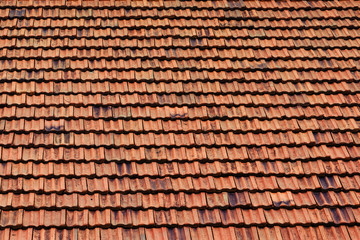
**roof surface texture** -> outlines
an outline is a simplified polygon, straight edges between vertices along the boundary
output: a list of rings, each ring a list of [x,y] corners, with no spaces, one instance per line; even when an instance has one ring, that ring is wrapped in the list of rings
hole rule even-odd
[[[360,147],[360,70],[360,2],[350,1],[142,1],[17,1],[0,1],[0,153],[0,238],[29,239],[260,239],[360,239]]]

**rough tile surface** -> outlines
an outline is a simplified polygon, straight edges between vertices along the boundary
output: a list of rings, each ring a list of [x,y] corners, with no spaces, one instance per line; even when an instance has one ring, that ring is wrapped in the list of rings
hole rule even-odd
[[[0,239],[281,239],[360,239],[360,130],[360,1],[207,1],[43,0],[0,0]]]

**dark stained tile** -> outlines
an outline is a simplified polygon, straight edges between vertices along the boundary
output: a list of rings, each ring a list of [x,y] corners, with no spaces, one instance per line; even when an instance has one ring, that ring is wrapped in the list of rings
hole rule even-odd
[[[356,1],[282,1],[276,2],[254,1],[158,1],[101,0],[80,1],[19,0],[0,2],[0,47],[0,219],[2,239],[217,239],[354,239],[358,237],[360,170],[359,99],[359,59],[358,7]]]

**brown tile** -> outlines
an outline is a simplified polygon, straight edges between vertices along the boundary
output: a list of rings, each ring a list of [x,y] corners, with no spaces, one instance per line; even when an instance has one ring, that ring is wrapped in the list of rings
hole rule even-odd
[[[2,211],[1,218],[1,224],[3,227],[8,226],[21,226],[23,223],[23,217],[24,211],[22,210],[14,210],[12,211]]]
[[[198,239],[212,239],[214,238],[212,230],[210,227],[204,227],[202,228],[190,228],[190,234],[191,238]]]
[[[260,209],[253,210],[249,209],[249,210],[242,209],[242,215],[244,219],[245,224],[249,225],[250,224],[262,224],[266,222],[265,217],[265,215],[263,209],[259,208]]]
[[[190,189],[194,187],[193,185],[194,179],[190,178],[191,177],[187,177],[185,178],[180,178],[176,179],[172,178],[171,181],[172,187],[174,190],[175,191],[184,191]],[[195,183],[196,185],[199,181],[199,179],[195,179]],[[197,186],[200,186],[196,189],[202,188],[202,186],[201,185],[207,184],[205,183],[203,184]]]
[[[5,160],[13,160],[17,161],[22,159],[22,153],[23,149],[22,147],[19,147],[15,148],[2,148],[2,159]]]
[[[350,236],[354,236],[355,238],[359,236],[359,231],[358,227],[354,226],[347,226],[346,229],[343,230],[348,230],[348,232]]]
[[[199,223],[199,219],[198,212],[196,209],[191,209],[193,210],[187,210],[177,211],[176,214],[176,219],[178,224],[181,225],[192,225],[198,223]]]
[[[344,228],[356,223],[359,199],[356,190],[360,187],[357,145],[360,141],[357,119],[359,115],[357,81],[360,77],[357,71],[358,35],[346,19],[350,18],[356,22],[356,6],[351,2],[344,2],[340,12],[338,3],[326,2],[210,2],[146,1],[142,2],[114,1],[72,2],[70,10],[63,8],[65,1],[19,1],[16,9],[10,1],[3,2],[0,13],[4,16],[2,34],[9,37],[0,41],[3,48],[0,55],[9,59],[0,60],[1,95],[0,150],[3,163],[0,167],[3,212],[0,216],[4,237],[12,239],[43,238],[137,238],[148,237],[209,239],[221,237],[252,239],[322,238],[348,239],[357,233],[354,227]],[[330,22],[338,27],[327,29]],[[243,20],[235,20],[239,14],[244,16]],[[22,216],[17,223],[16,211]],[[259,19],[250,20],[250,15]],[[306,15],[309,19],[300,21]]]
[[[283,209],[275,210],[272,209],[268,210],[264,210],[265,215],[266,219],[269,224],[283,224],[290,221],[289,220],[288,217],[286,213],[287,211]]]
[[[329,211],[327,210],[329,209],[308,209],[309,215],[310,218],[312,223],[317,223],[325,221],[328,222],[333,222],[333,220]]]
[[[100,206],[103,207],[119,206],[120,204],[120,194],[114,194],[110,195],[108,194],[106,195],[100,195]]]
[[[8,228],[6,229],[5,229],[0,233],[0,237],[3,239],[10,239],[10,229]],[[17,235],[16,233],[12,235],[12,236],[16,237]],[[32,233],[29,234],[32,235]]]
[[[30,239],[33,235],[33,229],[31,228],[27,228],[29,229],[22,229],[14,230],[16,229],[11,229],[10,234],[10,238],[8,238],[12,240],[19,239]]]
[[[260,239],[283,239],[283,236],[281,235],[280,228],[277,226],[273,227],[259,227],[257,228],[258,234]]]
[[[359,201],[357,197],[355,196],[358,195],[354,192],[350,191],[351,192],[335,192],[334,194],[338,203],[342,206],[349,205],[357,205],[358,201]]]
[[[97,178],[91,179],[89,178],[85,180],[87,180],[88,188],[87,188],[89,192],[93,192],[100,191],[104,192],[108,191],[109,188],[108,183],[108,179],[104,177],[105,178],[95,179]]]
[[[190,208],[199,207],[203,207],[207,205],[206,201],[206,197],[205,193],[201,193],[199,194],[185,194],[185,197],[186,207]]]
[[[98,147],[100,148],[86,148],[84,149],[85,159],[88,160],[95,160],[100,161],[105,159],[105,151],[103,147]]]
[[[131,214],[131,210],[129,209],[126,210],[112,211],[111,212],[111,224],[114,225],[122,224],[125,225],[131,225],[132,223]]]
[[[14,201],[13,203],[14,194],[12,193],[8,193],[6,194],[2,194],[1,197],[2,197],[1,200],[1,207],[8,207],[12,205],[12,203],[15,207],[18,203],[19,197],[16,196]]]
[[[292,193],[292,196],[296,205],[299,206],[312,206],[316,204],[315,198],[311,192],[306,192],[302,193],[300,192],[298,193]]]
[[[123,177],[125,178],[117,179],[109,179],[108,181],[109,189],[111,192],[120,191],[129,191],[130,189],[130,182],[129,178]]]
[[[56,207],[61,207],[59,208],[66,207],[73,207],[78,206],[78,199],[77,194],[62,194],[60,195],[56,195]]]
[[[109,209],[104,209],[106,210],[98,211],[89,211],[89,225],[92,226],[99,226],[110,225],[110,218],[111,210]]]
[[[157,239],[155,238],[167,240],[169,239],[168,234],[168,232],[166,228],[164,227],[160,228],[145,229],[146,237],[148,239]]]
[[[273,194],[274,193],[264,192],[262,193],[260,192],[256,193],[251,193],[249,194],[251,202],[251,205],[255,207],[261,207],[272,206],[273,204],[271,197]],[[274,205],[276,206],[275,203]]]
[[[89,210],[77,211],[73,211],[67,210],[66,213],[66,225],[69,226],[73,226],[88,225]]]

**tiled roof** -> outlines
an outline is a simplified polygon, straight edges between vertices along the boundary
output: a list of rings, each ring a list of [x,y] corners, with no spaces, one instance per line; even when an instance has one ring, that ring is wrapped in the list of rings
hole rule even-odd
[[[66,0],[0,0],[0,177],[0,239],[92,239],[301,239],[360,239],[360,28],[360,1],[184,1]]]

